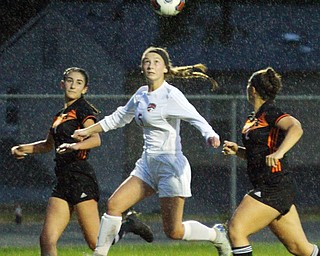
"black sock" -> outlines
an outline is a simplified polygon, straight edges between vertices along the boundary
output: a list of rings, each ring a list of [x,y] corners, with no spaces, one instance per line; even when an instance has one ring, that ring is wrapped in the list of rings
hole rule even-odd
[[[246,245],[248,246],[237,247],[233,247],[232,249],[233,255],[246,256],[250,256],[254,255],[252,253],[252,249],[251,245]]]

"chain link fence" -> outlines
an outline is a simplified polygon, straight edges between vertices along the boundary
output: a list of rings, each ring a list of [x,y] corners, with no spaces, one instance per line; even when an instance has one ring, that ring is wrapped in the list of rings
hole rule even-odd
[[[55,181],[54,172],[54,152],[42,155],[32,155],[23,160],[15,160],[11,155],[10,148],[14,145],[45,139],[54,116],[63,106],[63,95],[39,95],[5,94],[0,96],[1,113],[0,111],[1,124],[0,199],[0,204],[17,203],[25,202],[36,203],[46,202]],[[207,146],[199,131],[187,123],[182,122],[181,133],[184,153],[188,158],[192,167],[192,185],[193,197],[186,202],[186,213],[203,214],[225,213],[230,214],[234,209],[250,186],[246,174],[245,162],[232,157],[223,156],[221,148],[213,149]],[[304,135],[297,145],[292,149],[288,155],[291,170],[298,180],[299,189],[297,204],[300,209],[307,212],[314,211],[320,208],[319,181],[319,156],[318,151],[320,146],[318,126],[320,117],[319,102],[320,96],[284,96],[277,99],[278,105],[284,110],[300,120],[304,130]],[[133,122],[125,127],[105,134],[101,134],[102,142],[101,147],[91,150],[90,161],[96,170],[102,193],[103,202],[127,176],[133,168],[142,151],[142,133],[139,127]],[[186,95],[198,110],[221,136],[221,140],[234,140],[241,144],[241,132],[242,126],[247,116],[253,110],[248,104],[245,97],[240,95],[230,95],[226,96]],[[128,95],[89,95],[85,97],[101,111],[99,119],[111,113],[119,106],[125,104],[129,97]],[[137,205],[136,208],[145,212],[159,212],[159,205],[155,196]]]

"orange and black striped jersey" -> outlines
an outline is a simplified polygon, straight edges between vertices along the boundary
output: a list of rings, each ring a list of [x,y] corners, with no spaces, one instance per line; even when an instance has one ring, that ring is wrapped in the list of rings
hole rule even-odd
[[[75,130],[82,128],[86,120],[93,119],[96,123],[96,116],[98,113],[97,109],[88,102],[82,97],[65,109],[60,110],[55,116],[50,131],[54,139],[56,149],[59,146],[64,143],[72,143],[76,142],[71,136]],[[81,150],[79,151],[74,151],[69,153],[61,154],[56,154],[55,160],[58,165],[63,165],[72,162],[76,160],[84,160],[88,158],[89,150]]]
[[[284,168],[285,160],[281,159],[276,167],[268,167],[266,164],[266,156],[276,151],[284,139],[285,135],[285,132],[279,129],[276,125],[280,119],[288,115],[275,105],[273,101],[267,101],[262,105],[257,113],[252,113],[247,119],[242,131],[242,140],[246,149],[247,161],[247,169],[250,180],[253,185],[259,184],[270,181],[274,176],[282,175],[285,171]]]

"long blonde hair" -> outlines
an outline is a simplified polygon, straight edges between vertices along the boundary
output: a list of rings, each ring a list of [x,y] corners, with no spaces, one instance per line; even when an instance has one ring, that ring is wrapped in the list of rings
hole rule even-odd
[[[208,80],[212,85],[212,91],[218,88],[218,84],[215,79],[214,79],[206,74],[207,70],[207,69],[206,65],[200,63],[188,66],[179,66],[175,67],[173,66],[170,58],[168,53],[166,49],[159,47],[150,47],[146,49],[142,55],[141,60],[141,66],[142,68],[142,63],[145,58],[146,54],[152,52],[159,54],[162,58],[163,59],[167,69],[168,69],[168,73],[165,74],[165,79],[176,78],[174,77],[180,78],[184,78],[188,79],[193,78],[200,78]]]

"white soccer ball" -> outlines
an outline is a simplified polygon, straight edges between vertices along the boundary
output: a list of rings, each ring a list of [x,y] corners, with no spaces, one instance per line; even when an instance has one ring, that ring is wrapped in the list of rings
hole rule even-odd
[[[155,12],[160,15],[167,16],[173,16],[179,14],[182,10],[185,5],[185,1],[187,0],[150,0],[152,7]]]

